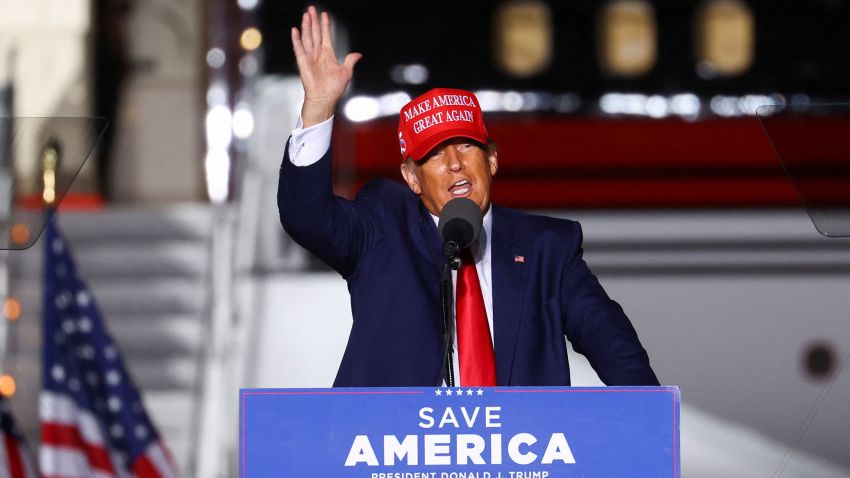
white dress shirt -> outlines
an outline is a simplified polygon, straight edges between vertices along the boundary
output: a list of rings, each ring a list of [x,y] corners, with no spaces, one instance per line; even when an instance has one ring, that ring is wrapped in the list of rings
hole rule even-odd
[[[313,165],[329,150],[331,142],[333,116],[323,122],[306,128],[302,128],[303,122],[299,117],[296,127],[292,132],[288,147],[290,160],[293,165],[301,167]],[[492,215],[491,207],[484,216],[482,229],[477,242],[470,247],[475,261],[489,326],[491,341],[493,341],[494,333],[493,321],[491,257]],[[458,360],[457,339],[454,343],[453,365],[455,372],[456,384],[460,385],[460,370]],[[436,226],[440,218],[431,214]],[[456,330],[456,321],[453,319],[454,329],[454,336],[457,337]],[[456,285],[456,271],[453,271],[453,281]],[[454,309],[452,313],[454,318]]]
[[[298,166],[310,166],[316,162],[327,152],[330,147],[331,141],[333,116],[325,121],[303,129],[303,123],[301,117],[299,116],[296,127],[292,132],[288,147],[290,160],[293,165]]]
[[[492,208],[489,208],[483,219],[483,224],[478,240],[469,247],[474,259],[481,289],[490,332],[491,344],[494,344],[492,301],[491,251],[490,242],[492,227]],[[452,311],[453,337],[453,364],[457,386],[461,385],[457,334],[456,307]],[[457,271],[452,271],[453,286],[453,298],[452,303],[456,304]],[[437,225],[439,218],[431,213],[432,218]]]

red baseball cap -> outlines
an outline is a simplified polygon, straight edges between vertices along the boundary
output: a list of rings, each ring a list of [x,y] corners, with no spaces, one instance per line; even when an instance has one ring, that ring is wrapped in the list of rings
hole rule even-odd
[[[429,91],[407,103],[400,111],[398,133],[402,161],[410,157],[416,160],[422,159],[430,150],[445,140],[456,137],[467,137],[486,145],[488,138],[488,134],[484,123],[481,109],[477,98],[472,92],[458,89],[437,88]]]

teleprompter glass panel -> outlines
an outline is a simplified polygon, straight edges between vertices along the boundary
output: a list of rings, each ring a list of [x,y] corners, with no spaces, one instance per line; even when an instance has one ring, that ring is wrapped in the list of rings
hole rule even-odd
[[[803,205],[818,231],[827,237],[850,237],[850,104],[812,104],[804,106],[764,106],[757,109],[758,117],[774,149],[786,172],[793,183]]]
[[[46,222],[60,204],[88,158],[91,156],[107,125],[104,118],[68,117],[6,117],[0,119],[0,250],[25,249],[33,245],[41,233]]]

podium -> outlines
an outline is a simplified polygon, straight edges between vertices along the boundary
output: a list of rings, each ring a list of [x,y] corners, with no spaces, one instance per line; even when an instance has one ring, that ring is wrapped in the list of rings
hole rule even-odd
[[[252,389],[240,390],[240,478],[282,477],[455,478],[635,477],[680,477],[679,429],[680,393],[678,387],[609,387],[605,388],[545,387],[429,388]]]

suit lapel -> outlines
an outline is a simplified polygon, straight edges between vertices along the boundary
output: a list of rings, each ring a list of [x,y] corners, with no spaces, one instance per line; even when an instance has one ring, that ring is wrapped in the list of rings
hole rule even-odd
[[[529,257],[517,237],[522,225],[511,222],[508,211],[494,205],[491,246],[491,260],[493,287],[493,314],[497,380],[500,385],[509,385],[511,372],[518,335],[518,331],[522,318],[523,303],[527,272],[527,265],[517,260],[518,256]]]
[[[446,262],[442,252],[442,242],[433,219],[428,211],[421,202],[419,202],[420,214],[420,229],[430,258],[437,269],[438,273],[441,273],[443,267]]]

